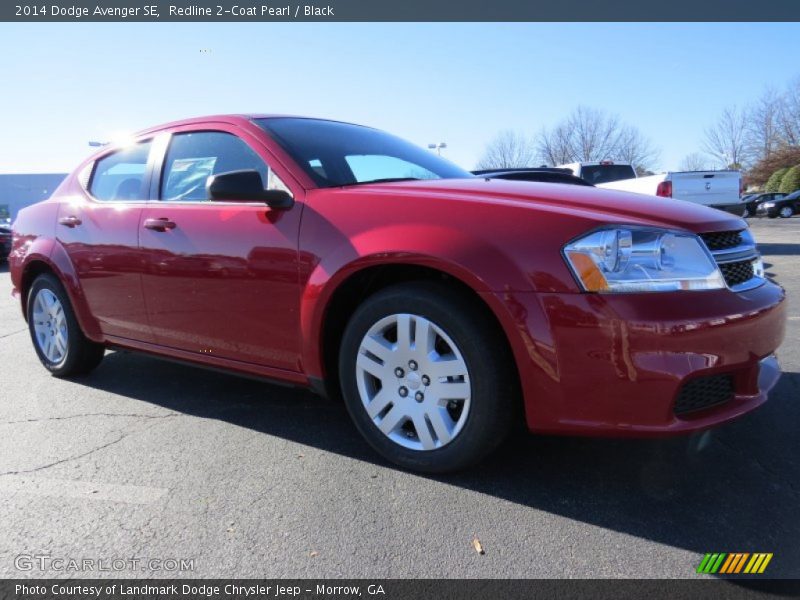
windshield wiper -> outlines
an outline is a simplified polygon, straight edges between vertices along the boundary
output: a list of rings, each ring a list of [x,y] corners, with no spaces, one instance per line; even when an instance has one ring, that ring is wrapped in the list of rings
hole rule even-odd
[[[343,184],[342,183],[341,187],[379,183],[395,182],[410,181],[419,181],[421,178],[411,177],[396,177],[392,178],[380,178],[376,179]]]

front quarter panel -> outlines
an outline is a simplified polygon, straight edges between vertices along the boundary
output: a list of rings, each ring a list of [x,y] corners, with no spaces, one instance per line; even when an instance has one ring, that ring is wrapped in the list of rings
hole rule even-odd
[[[361,269],[380,264],[413,264],[440,270],[463,282],[485,298],[494,298],[491,292],[531,292],[537,289],[563,293],[577,291],[560,253],[563,242],[586,225],[579,219],[575,222],[559,219],[518,206],[491,205],[478,201],[437,197],[336,190],[313,190],[307,196],[300,236],[300,278],[304,285],[301,307],[301,335],[303,342],[303,369],[313,377],[324,377],[319,342],[328,301],[341,283]],[[515,327],[513,317],[498,304],[488,303],[506,330]]]

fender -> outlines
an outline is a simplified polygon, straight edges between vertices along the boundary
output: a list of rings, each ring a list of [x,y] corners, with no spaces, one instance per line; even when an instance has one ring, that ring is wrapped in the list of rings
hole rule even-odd
[[[301,295],[300,310],[300,330],[302,368],[310,377],[323,377],[322,335],[328,304],[339,286],[361,270],[378,265],[415,265],[439,270],[459,280],[480,295],[490,296],[492,291],[487,279],[496,277],[499,271],[504,280],[517,289],[531,289],[531,282],[512,260],[502,254],[497,247],[486,245],[476,246],[475,241],[461,231],[436,225],[416,224],[414,237],[408,237],[408,228],[404,225],[391,225],[363,231],[347,243],[340,243],[333,249],[327,248],[306,279]],[[508,334],[513,327],[507,312],[504,316],[495,314]],[[487,270],[468,269],[464,263],[479,263],[486,266]],[[380,251],[388,246],[398,248],[392,252]],[[491,310],[496,313],[497,303],[490,302]]]

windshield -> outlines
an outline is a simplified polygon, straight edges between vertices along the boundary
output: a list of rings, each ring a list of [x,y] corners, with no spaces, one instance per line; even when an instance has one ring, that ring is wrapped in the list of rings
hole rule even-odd
[[[632,165],[600,165],[589,165],[581,167],[581,177],[585,180],[594,185],[637,177]]]
[[[441,179],[472,178],[473,175],[429,151],[387,133],[367,127],[324,120],[280,117],[276,118],[257,119],[256,123],[270,135],[314,181],[320,187],[335,187],[385,181],[394,181],[420,179]]]

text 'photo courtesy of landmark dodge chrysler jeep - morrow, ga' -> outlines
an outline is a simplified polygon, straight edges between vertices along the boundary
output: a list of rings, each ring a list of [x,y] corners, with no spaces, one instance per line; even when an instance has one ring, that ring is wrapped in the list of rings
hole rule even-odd
[[[687,202],[656,202],[645,196],[584,186],[479,178],[419,147],[372,128],[319,119],[255,115],[196,118],[144,130],[126,145],[106,146],[76,169],[49,199],[19,212],[9,261],[15,296],[20,300],[38,358],[52,374],[62,377],[86,374],[99,364],[106,348],[125,348],[306,387],[331,396],[341,395],[358,430],[379,453],[403,467],[425,472],[446,472],[473,464],[502,442],[516,420],[536,432],[615,436],[667,435],[707,428],[740,416],[763,403],[780,375],[774,353],[783,339],[786,315],[783,289],[765,278],[762,262],[746,223],[739,217]]]

